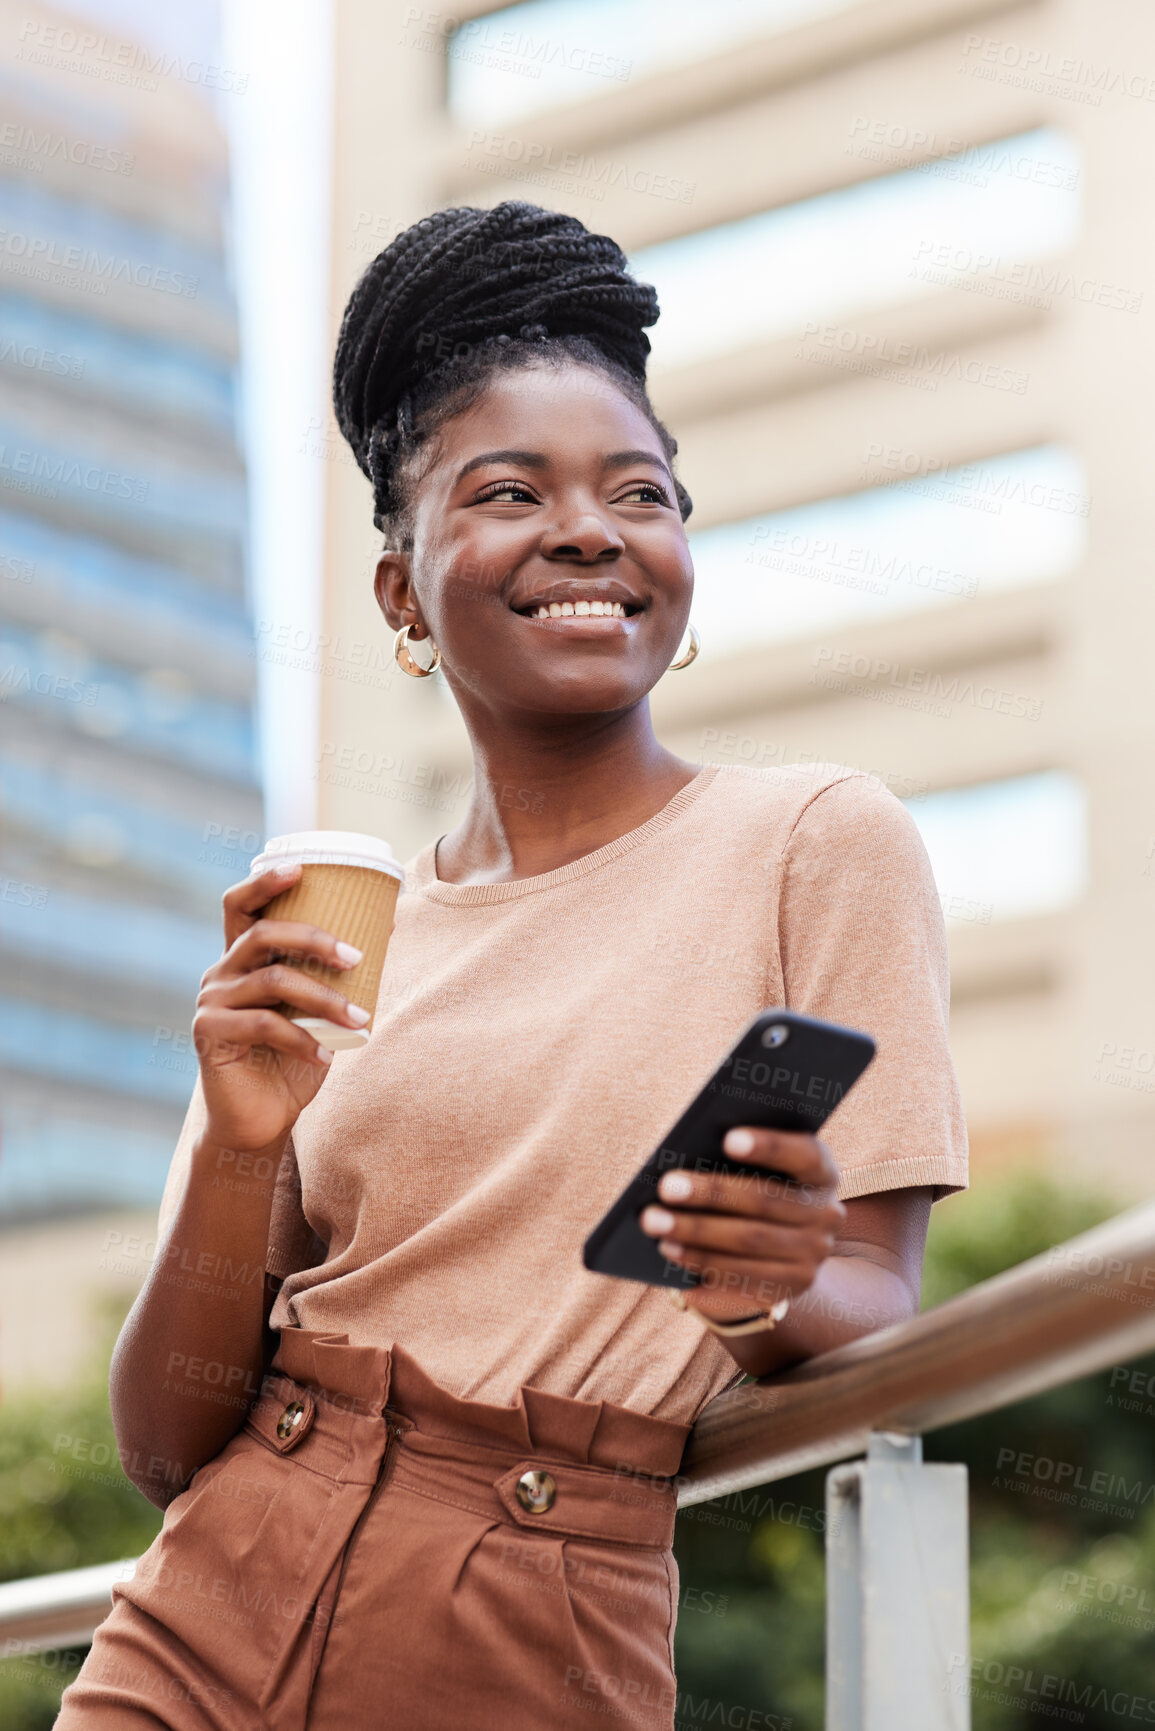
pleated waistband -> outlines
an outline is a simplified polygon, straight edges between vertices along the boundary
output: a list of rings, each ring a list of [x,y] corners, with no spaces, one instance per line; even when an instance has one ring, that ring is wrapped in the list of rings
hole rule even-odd
[[[346,1337],[289,1329],[282,1333],[272,1372],[247,1424],[268,1445],[319,1475],[347,1484],[374,1484],[389,1450],[389,1481],[401,1488],[522,1529],[665,1549],[671,1544],[676,1501],[673,1482],[690,1428],[603,1402],[587,1402],[524,1387],[511,1407],[464,1400],[437,1385],[402,1348],[352,1347]],[[535,1473],[533,1495],[525,1488]]]

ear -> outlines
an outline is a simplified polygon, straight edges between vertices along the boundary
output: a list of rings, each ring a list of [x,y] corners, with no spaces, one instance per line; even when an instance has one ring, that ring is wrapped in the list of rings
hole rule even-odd
[[[421,619],[411,578],[409,553],[385,550],[377,561],[374,580],[374,591],[377,602],[391,628],[395,631],[405,624],[413,627],[413,638],[418,641],[428,634]]]

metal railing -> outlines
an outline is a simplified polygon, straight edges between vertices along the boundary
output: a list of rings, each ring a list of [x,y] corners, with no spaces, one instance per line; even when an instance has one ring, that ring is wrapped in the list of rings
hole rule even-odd
[[[677,1486],[684,1507],[857,1456],[866,1458],[828,1475],[827,1731],[965,1731],[969,1724],[966,1505],[965,1468],[921,1463],[921,1433],[1008,1405],[1155,1349],[1155,1202],[1137,1207],[901,1325],[871,1335],[765,1383],[745,1385],[715,1400],[694,1426]],[[0,1585],[0,1658],[86,1643],[110,1607],[112,1585],[135,1567],[131,1560]]]

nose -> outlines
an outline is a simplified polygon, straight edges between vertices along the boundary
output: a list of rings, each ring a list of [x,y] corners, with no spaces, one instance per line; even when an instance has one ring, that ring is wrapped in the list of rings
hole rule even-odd
[[[545,558],[556,561],[586,564],[614,562],[624,550],[624,541],[614,528],[594,511],[576,511],[545,531],[542,537],[541,552]]]

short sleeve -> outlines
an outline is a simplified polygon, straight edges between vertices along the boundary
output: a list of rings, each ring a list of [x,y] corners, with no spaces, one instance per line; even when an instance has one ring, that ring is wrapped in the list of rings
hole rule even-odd
[[[316,1266],[325,1259],[326,1247],[308,1221],[303,1211],[300,1176],[291,1135],[286,1142],[276,1177],[265,1270],[282,1281],[290,1273]],[[206,1110],[200,1082],[198,1077],[170,1166],[159,1210],[158,1238],[163,1237],[180,1201],[189,1174],[192,1151],[206,1121]]]
[[[785,848],[779,903],[779,941],[787,1008],[869,1032],[876,1042],[876,1057],[821,1132],[840,1166],[842,1199],[903,1187],[931,1186],[937,1198],[967,1185],[967,1130],[948,1043],[949,975],[944,921],[929,860],[916,826],[903,805],[872,778],[855,773],[826,786],[804,809]]]

